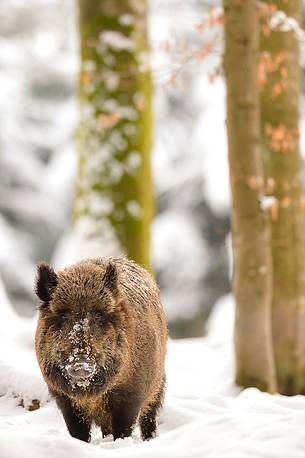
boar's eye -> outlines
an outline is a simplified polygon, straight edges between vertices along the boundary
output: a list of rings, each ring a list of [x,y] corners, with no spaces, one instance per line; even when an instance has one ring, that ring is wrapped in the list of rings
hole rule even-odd
[[[65,321],[68,317],[68,310],[64,309],[55,309],[52,315],[57,321],[61,323]]]
[[[99,310],[95,310],[94,313],[93,318],[99,321],[105,321],[106,317],[105,312],[103,310],[97,309]]]

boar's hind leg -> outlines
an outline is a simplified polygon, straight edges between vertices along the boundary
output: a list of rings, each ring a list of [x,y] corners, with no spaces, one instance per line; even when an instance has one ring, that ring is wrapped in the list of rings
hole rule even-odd
[[[63,396],[59,395],[60,396],[56,396],[56,400],[57,404],[63,415],[68,430],[71,436],[83,441],[89,442],[90,438],[90,433],[91,425],[87,423],[79,411],[74,408],[70,401],[68,397]]]
[[[156,417],[158,409],[158,406],[157,406],[150,405],[148,411],[142,415],[140,417],[139,422],[141,433],[142,439],[144,440],[148,440],[154,437],[155,438],[157,425],[156,424]]]
[[[161,389],[153,402],[152,402],[145,408],[143,414],[142,411],[139,419],[139,423],[141,434],[143,440],[149,440],[155,437],[157,428],[156,419],[159,409],[161,408],[164,395],[164,384]]]

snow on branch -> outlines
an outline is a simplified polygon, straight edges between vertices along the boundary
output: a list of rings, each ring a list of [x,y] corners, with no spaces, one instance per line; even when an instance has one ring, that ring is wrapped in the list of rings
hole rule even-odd
[[[296,19],[287,15],[284,11],[277,9],[276,5],[270,5],[260,0],[258,3],[259,8],[260,16],[261,17],[266,19],[266,23],[263,32],[266,34],[270,33],[272,31],[285,32],[294,31],[296,36],[300,40],[305,40],[305,32],[300,26],[300,25]]]
[[[285,12],[281,11],[277,11],[270,17],[270,26],[272,31],[276,31],[285,32],[294,31],[295,34],[298,40],[302,40],[305,41],[305,32],[300,26],[298,22],[295,18],[289,17]]]

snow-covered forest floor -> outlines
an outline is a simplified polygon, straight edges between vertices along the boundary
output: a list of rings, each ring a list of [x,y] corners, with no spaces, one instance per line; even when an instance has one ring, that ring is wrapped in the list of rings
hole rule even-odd
[[[160,417],[159,436],[150,442],[141,442],[137,428],[132,438],[113,442],[111,437],[102,438],[101,431],[94,430],[91,444],[87,444],[69,436],[62,417],[55,404],[48,396],[46,386],[42,379],[34,356],[33,339],[35,320],[21,320],[15,316],[4,297],[0,298],[3,315],[0,330],[0,369],[1,373],[0,390],[0,454],[2,458],[18,458],[22,456],[34,458],[52,457],[56,458],[133,457],[220,458],[264,457],[285,458],[305,457],[305,397],[299,396],[290,398],[262,393],[255,389],[249,389],[242,392],[233,384],[232,330],[233,320],[233,307],[232,300],[229,295],[217,304],[209,322],[209,332],[206,338],[173,341],[169,343],[167,362],[167,392],[163,410]],[[32,411],[27,410],[34,399],[40,401],[40,409]]]

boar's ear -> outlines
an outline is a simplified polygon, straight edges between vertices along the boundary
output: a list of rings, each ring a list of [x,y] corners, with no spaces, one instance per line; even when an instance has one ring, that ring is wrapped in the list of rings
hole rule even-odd
[[[107,265],[105,273],[103,278],[104,286],[108,287],[110,290],[115,291],[117,290],[117,270],[115,265],[111,260]]]
[[[53,269],[53,268],[49,266],[46,262],[40,262],[37,267],[37,277],[36,282],[35,291],[40,300],[46,303],[50,301],[52,293],[53,293],[58,283],[58,279],[57,275]]]

